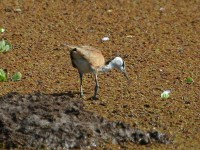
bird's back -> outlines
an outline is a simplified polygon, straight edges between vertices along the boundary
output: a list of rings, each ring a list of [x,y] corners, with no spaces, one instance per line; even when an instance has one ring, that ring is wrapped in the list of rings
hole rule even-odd
[[[98,68],[103,66],[105,65],[105,61],[104,56],[103,56],[101,51],[97,49],[90,46],[76,46],[66,45],[71,48],[73,49],[70,51],[70,55],[72,62],[72,63],[74,67],[79,69],[80,71],[81,67],[79,66],[84,65],[88,65],[94,69],[98,69]],[[85,64],[80,64],[83,63]]]

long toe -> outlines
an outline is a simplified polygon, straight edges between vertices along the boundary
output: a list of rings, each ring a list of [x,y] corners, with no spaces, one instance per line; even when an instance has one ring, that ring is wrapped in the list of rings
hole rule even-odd
[[[84,94],[80,94],[80,98],[84,98]]]
[[[94,100],[98,100],[100,99],[96,96],[94,96],[90,99]]]

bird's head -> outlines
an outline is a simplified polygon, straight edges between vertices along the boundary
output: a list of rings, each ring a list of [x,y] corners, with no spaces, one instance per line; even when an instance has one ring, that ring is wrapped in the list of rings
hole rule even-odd
[[[113,67],[118,69],[119,70],[124,74],[128,81],[129,79],[126,69],[125,61],[120,57],[115,57],[114,59],[110,61],[110,63]]]

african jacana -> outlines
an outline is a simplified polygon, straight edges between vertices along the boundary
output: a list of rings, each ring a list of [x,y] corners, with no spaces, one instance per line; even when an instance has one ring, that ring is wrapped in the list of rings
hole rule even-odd
[[[90,73],[90,72],[94,73],[95,77],[96,87],[95,85],[95,90],[93,98],[96,99],[97,99],[97,95],[99,88],[98,77],[98,73],[99,71],[104,72],[108,71],[114,68],[116,68],[122,72],[125,76],[128,80],[129,79],[125,68],[125,64],[124,60],[120,57],[116,57],[105,64],[105,61],[104,56],[103,56],[101,51],[97,49],[90,46],[83,46],[65,45],[68,46],[70,49],[71,47],[70,55],[73,67],[77,68],[80,76],[80,96],[83,97],[82,81],[84,72],[85,73]]]

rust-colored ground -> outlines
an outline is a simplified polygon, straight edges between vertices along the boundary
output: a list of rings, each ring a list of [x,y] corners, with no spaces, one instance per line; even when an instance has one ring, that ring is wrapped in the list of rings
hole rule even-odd
[[[18,82],[8,82],[0,83],[1,90],[0,95],[15,91],[21,93],[31,93],[35,91],[39,91],[43,93],[60,93],[72,91],[78,98],[79,84],[78,72],[71,65],[69,54],[69,49],[62,45],[66,43],[77,45],[90,45],[102,50],[104,56],[108,59],[118,55],[125,57],[128,72],[132,82],[128,85],[123,75],[115,70],[108,73],[99,75],[100,85],[100,100],[94,101],[89,99],[93,94],[94,84],[94,80],[90,74],[84,77],[84,89],[86,97],[84,100],[85,105],[85,109],[112,120],[122,121],[130,124],[131,126],[147,130],[154,129],[170,134],[174,139],[174,143],[169,145],[148,145],[147,148],[162,149],[200,149],[200,113],[199,108],[200,90],[200,35],[200,1],[196,0],[190,1],[171,1],[159,0],[153,1],[149,0],[145,1],[133,0],[106,0],[96,1],[90,0],[86,1],[78,0],[36,0],[0,0],[0,25],[6,29],[6,33],[0,34],[1,38],[7,39],[14,47],[12,51],[4,54],[0,54],[0,68],[6,68],[12,76],[15,71],[20,71],[23,75],[23,79]],[[167,89],[171,89],[172,93],[170,98],[164,100],[160,98],[160,94]],[[127,149],[145,149],[146,147],[131,144],[127,144]],[[188,85],[185,81],[187,77],[193,77],[194,83]],[[111,40],[103,42],[100,39],[108,35]],[[108,145],[108,147],[115,149],[120,147],[114,145]]]

